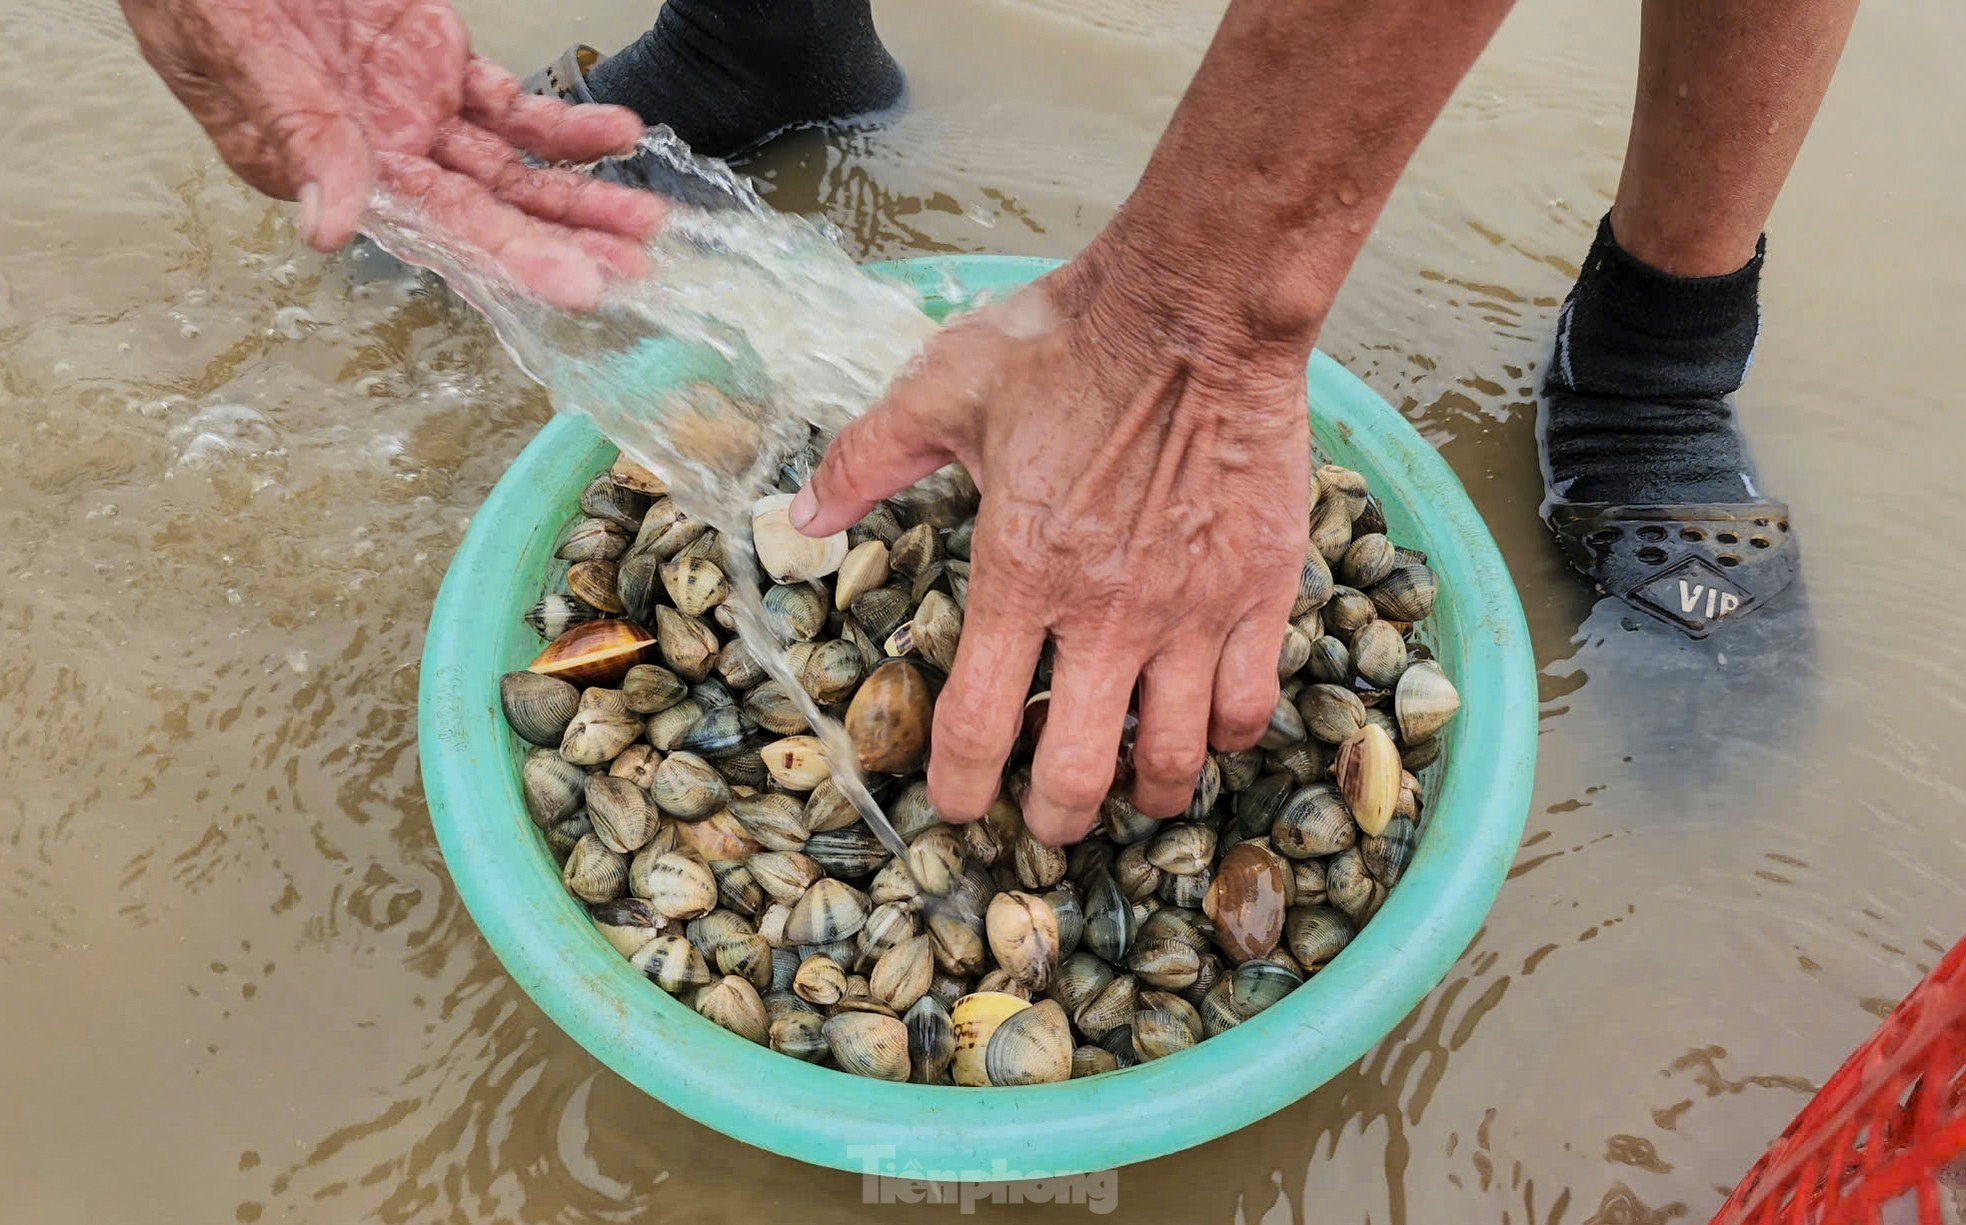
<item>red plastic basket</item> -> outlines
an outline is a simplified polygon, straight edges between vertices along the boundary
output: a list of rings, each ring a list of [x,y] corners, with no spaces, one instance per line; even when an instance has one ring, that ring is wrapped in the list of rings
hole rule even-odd
[[[1776,1142],[1748,1173],[1713,1220],[1713,1225],[1873,1225],[1886,1221],[1944,1225],[1944,1197],[1953,1197],[1953,1220],[1966,1221],[1966,940],[1962,940],[1905,998],[1794,1119]]]

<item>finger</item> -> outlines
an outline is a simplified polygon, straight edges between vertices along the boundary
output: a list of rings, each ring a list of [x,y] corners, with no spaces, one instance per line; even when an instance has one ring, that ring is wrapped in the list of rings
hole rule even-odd
[[[1093,647],[1070,652],[1061,644],[1054,667],[1050,703],[1044,731],[1033,762],[1030,791],[1023,808],[1027,828],[1041,842],[1052,846],[1080,841],[1093,826],[1113,777],[1122,728],[1139,664],[1113,649]]]
[[[572,105],[560,99],[526,93],[512,74],[489,60],[474,56],[466,67],[462,113],[466,119],[541,158],[554,161],[584,162],[629,151],[646,131],[641,119],[629,108],[603,104]]]
[[[379,158],[380,169],[391,189],[416,202],[436,229],[448,231],[457,241],[479,249],[519,285],[555,307],[572,310],[592,309],[612,274],[645,258],[633,240],[587,231],[572,231],[545,223],[496,198],[474,179],[444,169],[425,159],[387,152]]]
[[[978,557],[955,664],[936,705],[928,782],[933,805],[951,821],[966,821],[982,816],[997,797],[1003,765],[1014,747],[1030,682],[1045,638],[1044,624],[1006,585],[985,557]]]
[[[661,199],[656,194],[606,182],[569,170],[528,165],[510,142],[470,122],[447,123],[432,146],[431,158],[440,165],[479,180],[499,198],[539,218],[579,229],[593,229],[634,238],[646,236],[659,224],[664,212]]]
[[[1238,751],[1250,748],[1263,736],[1280,694],[1277,665],[1289,609],[1272,606],[1252,614],[1233,628],[1227,638],[1215,671],[1209,733],[1210,743],[1220,751]]]
[[[806,535],[817,537],[832,535],[859,521],[878,501],[916,482],[955,459],[952,453],[929,425],[929,418],[909,404],[907,389],[899,387],[835,436],[809,482],[800,490],[788,511],[793,525]]]
[[[1209,636],[1197,640],[1185,640],[1161,652],[1142,672],[1139,720],[1132,756],[1134,771],[1133,804],[1144,816],[1171,817],[1187,807],[1206,759],[1211,701],[1221,644]]]

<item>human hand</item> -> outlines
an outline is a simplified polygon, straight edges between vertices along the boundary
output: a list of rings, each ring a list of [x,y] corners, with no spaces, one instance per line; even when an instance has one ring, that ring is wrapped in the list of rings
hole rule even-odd
[[[586,161],[630,148],[644,129],[631,110],[610,106],[571,106],[559,100],[525,95],[510,73],[471,52],[467,31],[446,0],[121,0],[145,58],[204,127],[228,165],[260,192],[299,202],[298,226],[305,242],[326,252],[352,239],[376,185],[420,205],[434,226],[490,255],[521,285],[558,307],[591,307],[609,276],[637,276],[647,265],[639,243],[662,219],[658,197],[563,170],[529,167],[521,150],[548,161]]]
[[[1112,782],[1130,700],[1139,681],[1138,729],[1131,752],[1133,804],[1146,815],[1171,816],[1187,805],[1209,746],[1246,749],[1262,736],[1280,693],[1276,664],[1306,551],[1310,471],[1304,376],[1310,333],[1279,339],[1247,334],[1236,311],[1210,312],[1205,295],[1187,293],[1161,252],[1132,249],[1109,231],[1089,252],[1010,299],[950,325],[876,406],[837,436],[791,514],[811,536],[842,531],[882,499],[953,460],[969,470],[982,494],[971,546],[972,573],[959,652],[935,713],[929,781],[933,803],[951,821],[978,818],[998,795],[1001,770],[1018,734],[1026,693],[1047,636],[1055,645],[1049,707],[1022,810],[1029,830],[1045,843],[1073,842],[1089,831]]]

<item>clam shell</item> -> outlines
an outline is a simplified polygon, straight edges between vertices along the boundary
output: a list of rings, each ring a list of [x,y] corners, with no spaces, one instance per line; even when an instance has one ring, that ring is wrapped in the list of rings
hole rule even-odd
[[[728,811],[718,811],[702,821],[665,823],[663,831],[675,831],[679,849],[690,850],[708,862],[723,860],[740,860],[759,851],[760,845]]]
[[[773,974],[772,948],[761,936],[754,933],[719,944],[715,954],[715,964],[719,972],[745,979],[762,992],[770,987]]]
[[[1157,835],[1147,844],[1145,855],[1147,861],[1165,873],[1178,876],[1193,875],[1207,869],[1215,853],[1217,838],[1215,830],[1206,825],[1188,822],[1166,823]]]
[[[621,614],[625,607],[616,590],[617,564],[610,560],[592,560],[572,563],[565,578],[571,596],[604,613]]]
[[[1402,742],[1410,746],[1431,741],[1438,732],[1459,710],[1460,700],[1457,690],[1437,663],[1430,661],[1412,663],[1399,678],[1394,697],[1394,709]],[[1408,766],[1418,770],[1426,763]]]
[[[688,688],[681,679],[667,669],[653,664],[639,664],[629,669],[622,679],[620,687],[629,710],[642,715],[652,715],[668,709],[680,702],[687,696]]]
[[[724,644],[713,664],[713,670],[729,689],[748,690],[764,681],[769,676],[747,644],[734,637]]]
[[[675,608],[688,616],[701,618],[724,601],[731,592],[724,572],[716,565],[706,560],[682,554],[662,563],[658,573],[663,586]]]
[[[1135,944],[1170,940],[1185,944],[1199,955],[1208,953],[1212,946],[1212,933],[1210,920],[1196,910],[1164,905],[1140,922]]]
[[[1131,906],[1110,873],[1100,871],[1090,876],[1084,883],[1086,920],[1082,940],[1088,949],[1110,963],[1118,964],[1123,960],[1136,932]]]
[[[717,884],[721,906],[743,915],[756,916],[765,905],[768,896],[758,882],[748,863],[733,861],[713,861],[710,865]],[[759,987],[763,991],[769,984]]]
[[[809,730],[810,724],[794,699],[775,680],[765,680],[748,691],[743,700],[743,710],[753,721],[766,730],[782,736],[799,734]],[[725,651],[741,646],[741,642],[733,641]]]
[[[1314,550],[1308,553],[1301,569],[1298,592],[1289,617],[1294,621],[1320,609],[1330,600],[1334,585],[1333,577],[1326,559],[1318,552]]]
[[[947,1005],[935,994],[925,994],[907,1011],[904,1021],[908,1030],[912,1081],[927,1084],[944,1083],[954,1056],[955,1040],[953,1023]]]
[[[810,857],[798,851],[765,851],[752,856],[747,865],[753,879],[764,892],[774,899],[788,905],[797,901],[823,874],[823,869]]]
[[[669,755],[658,768],[650,792],[654,803],[664,812],[684,821],[701,820],[725,807],[731,798],[728,784],[711,764],[698,755],[684,751],[677,751]]]
[[[1361,626],[1376,618],[1378,613],[1373,601],[1364,593],[1347,586],[1340,586],[1335,589],[1331,600],[1322,612],[1331,634],[1349,640]]]
[[[763,598],[764,620],[779,642],[813,641],[825,626],[827,613],[824,600],[813,586],[802,584],[796,586],[778,585],[767,591]]]
[[[1026,830],[1020,829],[1013,840],[1013,867],[1019,883],[1029,890],[1044,890],[1056,885],[1064,878],[1067,866],[1067,853],[1061,848],[1049,846],[1040,842]]]
[[[1358,846],[1364,867],[1373,878],[1388,889],[1395,885],[1410,862],[1417,843],[1418,832],[1414,820],[1404,816],[1394,816],[1388,822],[1381,833],[1364,837]]]
[[[798,944],[822,944],[847,939],[860,931],[868,916],[871,905],[864,894],[841,881],[825,878],[814,883],[793,906],[786,925],[786,938]]]
[[[529,671],[555,677],[580,686],[609,686],[617,683],[632,666],[653,659],[657,648],[654,638],[638,626],[623,620],[603,619],[575,625],[550,643],[528,667]]]
[[[1331,746],[1313,739],[1267,755],[1265,764],[1267,769],[1287,773],[1298,788],[1327,778],[1334,750]]]
[[[754,842],[771,850],[785,852],[798,851],[810,842],[804,823],[803,806],[797,797],[780,793],[766,793],[733,797],[728,804],[728,813]]]
[[[536,824],[544,829],[563,821],[577,812],[583,799],[586,774],[584,767],[567,761],[553,749],[537,748],[528,753],[521,771],[522,792],[528,812]]]
[[[976,1087],[990,1084],[985,1064],[986,1051],[995,1033],[1010,1017],[1032,1006],[1028,1001],[1004,992],[975,992],[958,999],[951,1010],[954,1044],[951,1072],[957,1085]]]
[[[912,577],[942,557],[939,539],[933,527],[924,523],[908,529],[890,544],[889,563],[892,570],[900,574]]]
[[[1314,971],[1326,964],[1348,944],[1354,935],[1352,924],[1341,911],[1329,905],[1318,904],[1293,907],[1286,919],[1287,944],[1294,958],[1307,969]]]
[[[1118,1070],[1121,1065],[1116,1055],[1098,1046],[1084,1045],[1075,1048],[1072,1054],[1071,1077],[1077,1079]]]
[[[600,765],[612,760],[640,735],[643,725],[642,720],[626,708],[621,691],[596,687],[582,692],[576,711],[561,740],[560,755],[576,765]]]
[[[887,582],[890,574],[888,545],[880,539],[867,539],[852,547],[840,565],[835,584],[835,608],[842,612],[847,611],[854,600],[865,593],[881,587]]]
[[[833,830],[812,833],[804,845],[803,850],[820,863],[830,875],[849,880],[864,879],[880,869],[890,858],[889,853],[874,833],[856,819],[854,823]]]
[[[799,684],[821,706],[833,706],[850,698],[866,673],[866,664],[857,646],[844,640],[835,639],[816,643],[798,670]]]
[[[636,624],[648,624],[652,619],[660,597],[659,571],[661,560],[651,549],[632,549],[617,561],[616,593],[625,617]]]
[[[1287,694],[1280,696],[1266,729],[1258,744],[1262,749],[1274,751],[1304,740],[1307,733],[1304,721]]]
[[[985,1077],[991,1085],[1002,1087],[1054,1083],[1071,1078],[1073,1042],[1069,1023],[1063,1009],[1054,1001],[1042,1000],[1005,1018],[994,1030],[984,1050]]]
[[[1284,863],[1271,850],[1247,841],[1230,849],[1217,865],[1202,908],[1212,924],[1215,941],[1232,961],[1238,963],[1262,956],[1276,946],[1284,927],[1288,877]]]
[[[1184,1018],[1180,1014],[1164,1009],[1148,1009],[1136,1013],[1131,1023],[1134,1048],[1144,1060],[1151,1060],[1177,1053],[1194,1045],[1197,1039]]]
[[[769,1023],[761,997],[753,984],[742,977],[726,975],[719,981],[703,989],[696,999],[695,1008],[700,1015],[739,1036],[762,1045],[768,1043]]]
[[[1376,688],[1391,688],[1406,670],[1408,660],[1405,642],[1399,631],[1389,622],[1378,619],[1363,626],[1354,634],[1352,645],[1353,664],[1359,679]]]
[[[1378,726],[1366,725],[1340,745],[1333,767],[1333,779],[1362,831],[1370,836],[1383,833],[1392,815],[1400,794],[1402,769],[1399,754],[1390,737]]]
[[[631,854],[642,847],[655,835],[659,817],[646,792],[629,780],[608,775],[592,775],[585,780],[585,801],[594,832],[610,849],[623,854]]]
[[[524,619],[540,637],[550,641],[558,638],[574,627],[600,617],[598,611],[566,594],[548,593],[529,610]]]
[[[704,957],[687,939],[679,935],[666,934],[657,936],[645,943],[630,959],[632,965],[666,992],[675,995],[710,985],[714,978]]]
[[[647,721],[645,734],[651,746],[665,753],[677,749],[683,737],[706,713],[706,708],[694,698],[687,698],[651,716]]]
[[[908,903],[890,902],[874,906],[856,940],[859,952],[856,968],[869,970],[886,952],[918,934],[919,926],[914,909]]]
[[[774,1051],[808,1062],[818,1062],[824,1059],[831,1049],[822,1032],[826,1020],[815,1013],[796,1011],[786,1011],[770,1022],[768,1043]]]
[[[828,779],[814,787],[804,803],[803,824],[811,834],[816,835],[841,830],[859,821],[859,815],[843,792]]]
[[[1298,696],[1298,710],[1310,735],[1327,744],[1340,744],[1358,731],[1365,723],[1365,707],[1356,695],[1337,684],[1320,683],[1309,686]]]
[[[1381,533],[1368,533],[1356,536],[1348,547],[1337,568],[1338,577],[1347,585],[1361,590],[1372,587],[1388,575],[1396,563],[1393,544]]]
[[[762,747],[759,752],[772,779],[788,791],[807,793],[831,776],[823,742],[817,736],[797,735],[777,740]]]
[[[1284,639],[1279,652],[1278,667],[1279,678],[1293,676],[1305,667],[1311,654],[1312,639],[1293,625],[1286,627]]]
[[[1136,1008],[1138,995],[1138,981],[1130,974],[1117,975],[1074,1010],[1073,1019],[1081,1032],[1096,1041],[1103,1039],[1113,1031],[1128,1024]]]
[[[578,502],[584,514],[613,522],[630,533],[639,529],[650,500],[633,490],[617,484],[607,472],[594,477],[584,489]]]
[[[962,878],[966,857],[963,841],[951,826],[936,823],[916,836],[909,847],[908,863],[910,873],[924,894],[938,896],[949,893]]]
[[[655,609],[656,633],[663,662],[681,678],[693,683],[702,681],[708,677],[721,645],[714,632],[701,621],[665,606]]]
[[[1056,972],[1050,993],[1072,1014],[1113,980],[1116,971],[1102,959],[1088,951],[1081,951],[1067,957]]]
[[[774,494],[761,499],[752,506],[753,545],[761,568],[779,583],[803,582],[832,574],[839,569],[849,551],[847,536],[844,532],[821,538],[807,537],[792,525],[789,512],[794,495]]]
[[[1048,987],[1059,960],[1059,937],[1055,913],[1043,898],[1021,891],[998,893],[990,902],[985,915],[986,935],[990,949],[1000,967],[1036,992]]]
[[[792,990],[800,998],[821,1008],[829,1007],[839,1002],[846,992],[846,974],[838,962],[826,955],[813,955],[802,960],[794,976]]]
[[[869,539],[878,539],[891,546],[900,536],[904,528],[893,506],[886,502],[877,502],[849,532],[851,541],[856,544]]]
[[[1129,951],[1127,966],[1142,984],[1171,990],[1180,990],[1192,985],[1199,971],[1200,955],[1192,946],[1176,940],[1137,941]]]
[[[869,973],[869,988],[874,997],[900,1012],[906,1012],[927,993],[933,977],[934,965],[932,941],[927,934],[912,936],[884,952]]]
[[[1316,784],[1293,792],[1269,833],[1273,850],[1287,858],[1302,860],[1332,854],[1355,845],[1360,831],[1350,809],[1336,788],[1326,784]]]
[[[1424,620],[1432,611],[1437,593],[1437,581],[1433,573],[1425,564],[1405,563],[1395,567],[1367,593],[1378,614],[1390,620],[1412,622]]]
[[[714,875],[706,863],[687,852],[671,852],[658,858],[647,875],[645,886],[647,899],[659,912],[670,918],[688,919],[711,913],[718,900],[718,890]]]
[[[1276,820],[1283,812],[1297,784],[1289,773],[1274,772],[1264,774],[1235,798],[1235,831],[1246,837],[1267,836]]]
[[[666,482],[652,471],[624,454],[617,457],[607,474],[610,481],[619,487],[653,497],[667,492]]]
[[[1225,977],[1229,1005],[1241,1019],[1246,1020],[1274,1005],[1303,983],[1303,975],[1297,971],[1274,961],[1260,959],[1245,963]]]
[[[707,759],[718,759],[732,754],[742,747],[753,725],[734,705],[713,705],[699,696],[699,702],[707,707],[703,716],[677,739],[675,746],[678,750],[696,754]],[[699,691],[707,686],[698,686]]]
[[[1328,564],[1337,562],[1343,557],[1352,540],[1353,530],[1352,521],[1342,505],[1325,502],[1320,504],[1313,514],[1309,532],[1311,548]]]
[[[595,560],[613,561],[625,553],[632,540],[632,532],[606,519],[587,518],[573,521],[554,553],[554,557],[572,562]]]
[[[1345,643],[1336,637],[1325,635],[1313,640],[1303,672],[1314,681],[1337,685],[1345,685],[1353,674],[1351,652]]]
[[[1319,507],[1339,506],[1348,521],[1356,520],[1363,512],[1370,495],[1368,485],[1363,475],[1354,470],[1333,464],[1320,465],[1316,472],[1319,491]]]
[[[927,756],[934,701],[927,681],[916,667],[902,660],[890,660],[873,670],[855,694],[843,721],[864,769],[876,773],[905,773],[917,769]]]
[[[619,898],[589,907],[589,916],[596,929],[609,944],[626,957],[631,957],[653,938],[661,934],[668,921],[640,898]]]
[[[1126,796],[1115,790],[1102,802],[1100,813],[1101,827],[1112,841],[1123,846],[1142,842],[1157,832],[1161,824],[1158,819],[1145,816],[1134,807]]]
[[[1331,856],[1326,865],[1326,886],[1330,904],[1342,911],[1356,923],[1360,922],[1371,902],[1376,883],[1366,869],[1360,851],[1355,847]]]
[[[563,868],[563,882],[570,893],[586,902],[596,904],[610,901],[620,896],[627,885],[627,862],[625,857],[607,847],[598,837],[589,832],[575,843]]]
[[[1162,878],[1162,871],[1147,860],[1145,843],[1136,843],[1125,848],[1114,861],[1111,874],[1128,902],[1139,902],[1155,894]]]
[[[869,1012],[848,1012],[835,1015],[824,1020],[822,1032],[835,1061],[842,1070],[852,1074],[890,1081],[907,1081],[910,1071],[909,1034],[907,1026],[898,1019]]]
[[[879,587],[860,595],[850,602],[850,609],[854,619],[867,638],[876,643],[885,641],[912,613],[912,607],[908,594],[893,587]]]

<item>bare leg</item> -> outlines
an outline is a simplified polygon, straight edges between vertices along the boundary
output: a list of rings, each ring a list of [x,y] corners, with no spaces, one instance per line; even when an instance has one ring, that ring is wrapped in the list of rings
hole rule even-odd
[[[1857,0],[1644,0],[1635,110],[1623,170],[1610,218],[1620,246],[1652,267],[1680,276],[1711,276],[1732,272],[1746,265],[1826,91],[1857,9]]]

